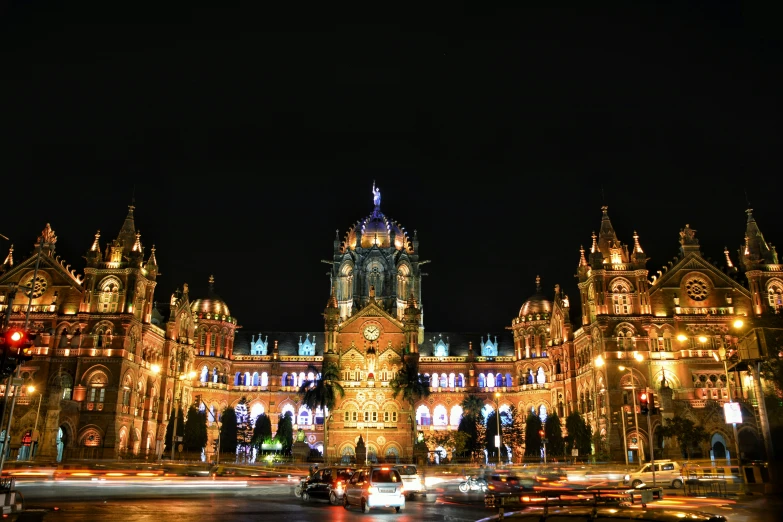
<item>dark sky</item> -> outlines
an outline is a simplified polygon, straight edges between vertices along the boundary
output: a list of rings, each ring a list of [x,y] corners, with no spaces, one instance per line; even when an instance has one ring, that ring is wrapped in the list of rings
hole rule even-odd
[[[372,180],[382,189],[382,211],[419,235],[422,258],[431,260],[424,283],[425,325],[429,331],[502,332],[534,290],[538,273],[548,293],[557,282],[576,300],[575,272],[581,243],[587,248],[605,203],[622,242],[630,243],[637,229],[652,273],[678,253],[678,232],[687,222],[696,230],[706,256],[721,260],[724,245],[734,254],[742,241],[748,199],[769,242],[780,240],[781,108],[781,12],[738,2],[634,2],[617,10],[448,6],[408,9],[376,2],[370,11],[341,11],[332,3],[320,13],[300,3],[273,12],[262,2],[220,2],[221,7],[199,8],[178,6],[44,2],[7,2],[0,7],[1,192],[0,232],[15,242],[17,262],[28,252],[47,221],[59,235],[58,252],[79,270],[97,228],[105,241],[116,237],[134,193],[137,221],[147,253],[154,242],[162,272],[156,296],[165,304],[174,288],[188,282],[193,298],[204,294],[210,273],[216,276],[216,289],[245,328],[252,330],[320,331],[329,288],[327,273],[334,235],[372,211]]]

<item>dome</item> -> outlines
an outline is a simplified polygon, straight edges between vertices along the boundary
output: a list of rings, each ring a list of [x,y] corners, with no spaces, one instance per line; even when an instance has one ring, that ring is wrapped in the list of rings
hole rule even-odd
[[[380,210],[380,191],[374,185],[373,190],[375,207],[372,214],[361,220],[351,227],[346,236],[344,245],[346,249],[354,250],[358,247],[369,248],[376,246],[380,248],[388,248],[392,247],[398,250],[406,250],[410,248],[408,238],[403,228],[398,223],[384,215]],[[359,231],[361,235],[361,241],[360,245],[357,236]]]
[[[197,299],[191,303],[191,312],[198,313],[213,314],[217,316],[230,316],[231,314],[227,305],[214,291],[214,277],[210,275],[207,298],[203,299]]]
[[[526,317],[532,314],[549,314],[552,310],[552,302],[543,295],[540,280],[540,276],[536,276],[536,293],[524,302],[520,309],[519,317]]]

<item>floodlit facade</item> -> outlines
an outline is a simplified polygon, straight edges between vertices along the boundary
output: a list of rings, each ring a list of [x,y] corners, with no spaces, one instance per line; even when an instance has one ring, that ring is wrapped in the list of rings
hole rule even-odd
[[[198,403],[207,413],[210,440],[203,458],[211,459],[221,413],[227,406],[246,406],[250,420],[263,412],[271,418],[275,433],[279,415],[290,412],[302,442],[331,460],[353,459],[360,436],[370,460],[411,461],[419,433],[458,429],[464,397],[475,394],[485,402],[485,415],[496,408],[546,416],[580,412],[594,429],[596,451],[636,463],[654,444],[657,456],[679,457],[655,432],[667,416],[683,415],[706,427],[711,438],[700,453],[722,459],[735,448],[732,427],[724,422],[722,403],[729,401],[727,380],[744,416],[737,435],[745,457],[764,457],[757,399],[759,378],[753,366],[739,365],[725,372],[722,357],[731,358],[756,320],[776,316],[783,305],[783,267],[748,209],[745,239],[737,254],[725,250],[722,268],[703,257],[695,231],[688,224],[681,230],[679,255],[659,270],[648,267],[640,236],[634,232],[631,245],[621,243],[603,206],[599,231],[576,259],[579,294],[568,297],[556,283],[546,287],[537,277],[516,318],[497,318],[503,329],[487,333],[443,332],[426,330],[419,239],[381,211],[380,189],[373,187],[373,211],[334,239],[323,332],[245,332],[216,291],[212,276],[206,296],[191,296],[186,284],[170,295],[164,308],[154,303],[158,268],[154,245],[147,254],[135,226],[132,206],[116,238],[103,245],[99,231],[85,255],[86,266],[80,275],[54,253],[58,237],[47,223],[30,258],[15,261],[12,247],[0,271],[0,311],[9,326],[22,325],[29,314],[29,327],[38,333],[34,358],[19,371],[25,383],[17,396],[10,439],[12,458],[29,455],[28,437],[39,457],[60,460],[71,458],[159,457],[172,451],[163,444],[173,407]],[[345,394],[331,411],[310,411],[301,404],[300,385],[316,378],[320,367],[337,364]],[[419,371],[430,381],[430,396],[412,405],[393,394],[390,382],[405,360],[418,361]],[[658,410],[649,420],[633,410],[642,389],[651,392]],[[43,392],[27,392],[27,384]]]

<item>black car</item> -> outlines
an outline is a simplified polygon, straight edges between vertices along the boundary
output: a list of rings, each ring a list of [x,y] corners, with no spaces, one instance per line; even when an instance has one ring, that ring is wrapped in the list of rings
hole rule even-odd
[[[306,479],[302,483],[302,488],[301,497],[303,501],[316,500],[323,500],[328,501],[333,505],[337,505],[342,504],[345,486],[356,469],[349,466],[328,466],[320,469],[314,472]]]

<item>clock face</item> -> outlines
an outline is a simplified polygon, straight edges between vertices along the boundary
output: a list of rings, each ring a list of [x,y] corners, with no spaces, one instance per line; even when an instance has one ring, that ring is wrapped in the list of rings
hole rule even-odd
[[[363,333],[364,337],[368,340],[372,341],[377,339],[380,334],[380,330],[378,326],[372,324],[365,327]]]

